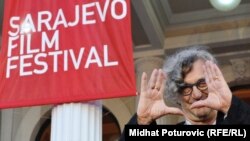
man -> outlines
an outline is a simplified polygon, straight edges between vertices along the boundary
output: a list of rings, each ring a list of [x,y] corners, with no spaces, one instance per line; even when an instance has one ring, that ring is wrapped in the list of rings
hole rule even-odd
[[[164,65],[164,69],[154,70],[153,71],[149,80],[146,73],[142,73],[140,97],[137,112],[129,122],[129,124],[147,125],[156,124],[155,120],[163,116],[173,114],[179,114],[184,116],[186,120],[178,124],[189,125],[203,125],[226,124],[250,124],[250,106],[233,96],[222,74],[216,63],[216,59],[207,51],[202,46],[198,46],[186,49],[185,49],[169,57]],[[169,107],[165,101],[173,102],[179,106],[174,107]]]

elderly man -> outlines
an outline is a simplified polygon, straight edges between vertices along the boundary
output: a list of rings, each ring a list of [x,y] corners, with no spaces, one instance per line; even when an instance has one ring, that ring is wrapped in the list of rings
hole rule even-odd
[[[146,73],[142,73],[140,97],[137,112],[131,119],[128,124],[148,125],[152,124],[156,124],[155,120],[165,115],[175,114],[179,114],[184,116],[186,120],[178,124],[187,125],[204,125],[227,124],[250,124],[250,106],[242,101],[233,96],[231,91],[225,80],[221,71],[217,65],[216,59],[202,46],[197,46],[191,48],[185,49],[178,52],[169,57],[164,65],[164,68],[159,70],[155,69],[150,76],[149,81]],[[171,107],[165,104],[167,100],[177,105],[175,107]],[[122,135],[121,140],[124,140],[124,135]]]

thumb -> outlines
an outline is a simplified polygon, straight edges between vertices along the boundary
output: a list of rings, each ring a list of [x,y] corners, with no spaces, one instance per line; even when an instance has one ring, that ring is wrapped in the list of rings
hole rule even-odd
[[[164,112],[166,113],[164,114],[169,114],[180,115],[184,115],[181,109],[173,107],[166,107]]]
[[[191,109],[196,108],[207,106],[208,106],[208,101],[206,100],[199,100],[201,101],[197,101],[193,103],[190,107]]]

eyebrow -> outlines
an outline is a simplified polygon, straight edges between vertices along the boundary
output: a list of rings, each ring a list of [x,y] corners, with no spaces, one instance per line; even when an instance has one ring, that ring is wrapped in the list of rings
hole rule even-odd
[[[195,83],[191,83],[193,84],[182,82],[184,83],[178,83],[182,86],[181,87],[187,86],[191,86],[198,83],[198,82],[205,81],[205,78],[202,78],[198,79]]]

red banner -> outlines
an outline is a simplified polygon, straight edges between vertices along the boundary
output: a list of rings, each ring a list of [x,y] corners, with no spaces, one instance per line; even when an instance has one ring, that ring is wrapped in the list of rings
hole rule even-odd
[[[91,100],[135,95],[135,79],[132,49],[131,31],[130,10],[130,0],[69,0],[65,1],[59,0],[6,0],[4,8],[4,18],[2,40],[2,46],[0,54],[0,108],[6,108],[49,104],[53,104]]]

